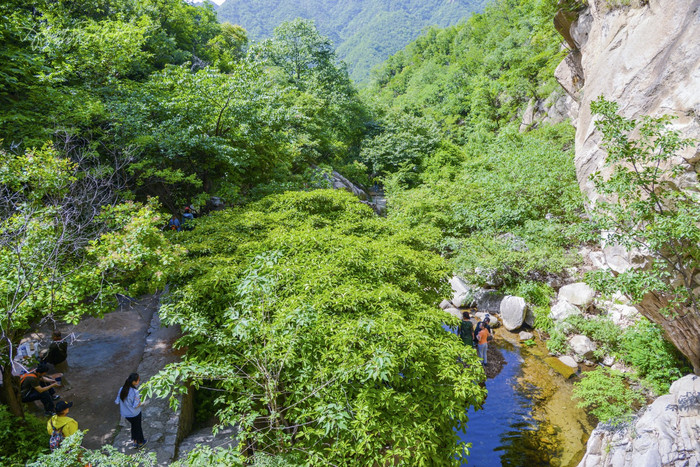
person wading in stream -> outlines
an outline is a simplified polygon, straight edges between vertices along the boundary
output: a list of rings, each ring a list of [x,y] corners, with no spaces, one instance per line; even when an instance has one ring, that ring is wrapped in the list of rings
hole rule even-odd
[[[459,335],[464,345],[472,347],[474,338],[474,326],[470,319],[470,315],[468,311],[462,313],[463,320],[460,322]]]
[[[140,383],[140,376],[136,373],[132,373],[128,377],[123,386],[118,393],[115,403],[119,405],[121,414],[131,424],[131,436],[133,443],[133,448],[138,449],[144,446],[148,442],[144,438],[141,423],[142,417],[140,395],[137,388]]]
[[[490,329],[490,327],[487,327],[490,320],[488,317],[485,317],[483,323],[478,332],[477,337],[478,346],[477,347],[477,352],[480,359],[481,357],[484,367],[487,363],[487,358],[488,342],[493,339]]]

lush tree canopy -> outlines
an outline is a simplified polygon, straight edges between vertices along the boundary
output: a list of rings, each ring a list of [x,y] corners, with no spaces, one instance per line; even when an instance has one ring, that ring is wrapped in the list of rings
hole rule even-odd
[[[455,335],[445,332],[441,323],[455,319],[435,307],[445,287],[447,270],[444,260],[430,251],[437,234],[429,228],[409,229],[377,217],[349,193],[319,190],[272,196],[244,208],[216,213],[199,223],[196,230],[180,237],[189,254],[173,284],[177,285],[162,310],[164,321],[181,325],[186,334],[179,342],[190,350],[185,361],[170,366],[149,383],[149,391],[167,395],[175,384],[213,385],[222,392],[218,399],[219,417],[223,423],[239,423],[241,433],[240,451],[246,455],[261,452],[280,455],[292,463],[383,463],[410,458],[415,465],[457,463],[465,446],[458,444],[453,427],[466,427],[465,407],[481,404],[485,391],[477,384],[484,376],[473,349],[464,347]]]

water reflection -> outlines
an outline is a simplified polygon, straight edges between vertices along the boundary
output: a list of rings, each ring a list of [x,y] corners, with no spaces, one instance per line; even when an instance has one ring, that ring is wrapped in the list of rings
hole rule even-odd
[[[499,373],[485,382],[489,393],[481,411],[470,410],[467,434],[459,433],[460,438],[473,444],[468,459],[468,465],[480,467],[497,466],[545,466],[556,465],[557,449],[556,436],[557,432],[547,423],[536,420],[533,416],[533,410],[540,391],[536,385],[521,381],[523,360],[518,348],[506,345],[498,348],[504,360],[504,365]]]

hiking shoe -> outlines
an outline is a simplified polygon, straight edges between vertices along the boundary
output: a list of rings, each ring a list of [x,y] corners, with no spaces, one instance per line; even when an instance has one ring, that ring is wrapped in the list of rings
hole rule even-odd
[[[55,395],[52,395],[52,399],[55,400],[59,399],[61,396],[57,394],[53,394]]]
[[[147,439],[143,439],[145,440],[141,443],[137,443],[136,448],[136,449],[140,449],[145,445],[146,445],[148,441]]]
[[[138,443],[134,442],[132,442],[131,447],[133,449],[138,449],[139,446]]]

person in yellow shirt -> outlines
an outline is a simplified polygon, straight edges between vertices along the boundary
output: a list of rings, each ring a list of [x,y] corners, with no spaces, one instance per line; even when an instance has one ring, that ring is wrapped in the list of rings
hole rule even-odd
[[[56,405],[56,414],[51,417],[47,423],[47,429],[50,437],[53,433],[54,428],[61,431],[64,437],[72,436],[78,429],[78,424],[76,420],[67,416],[71,407],[74,406],[72,402],[59,401]]]

